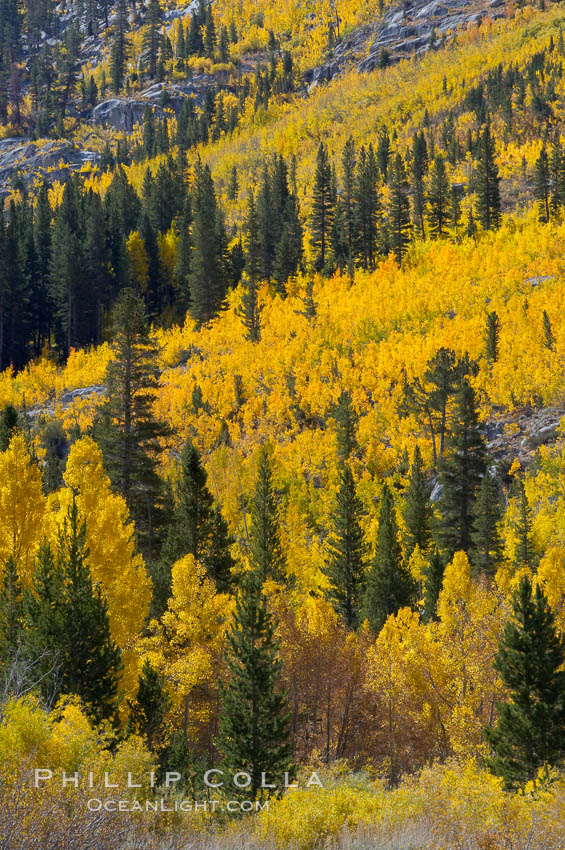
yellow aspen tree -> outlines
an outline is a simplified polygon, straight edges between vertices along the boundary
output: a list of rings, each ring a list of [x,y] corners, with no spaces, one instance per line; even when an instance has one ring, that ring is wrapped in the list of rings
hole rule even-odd
[[[360,733],[359,696],[362,692],[363,668],[362,641],[358,635],[345,629],[332,605],[320,596],[307,595],[297,602],[288,599],[286,594],[273,592],[268,599],[274,613],[280,645],[280,656],[283,662],[283,679],[288,696],[291,715],[291,728],[296,753],[301,758],[308,758],[314,753],[321,753],[326,761],[344,757],[353,749],[365,743],[356,737]]]
[[[552,547],[545,554],[538,567],[537,579],[541,584],[548,601],[556,616],[556,626],[565,634],[565,549],[560,547]]]
[[[140,292],[146,292],[149,278],[149,262],[146,250],[141,236],[138,231],[132,231],[129,236],[126,243],[127,250],[132,270],[133,278]]]
[[[368,672],[366,684],[369,689],[377,693],[382,701],[382,731],[384,763],[389,784],[393,785],[397,782],[402,772],[410,766],[407,762],[405,751],[408,747],[408,742],[414,737],[411,719],[411,709],[413,690],[410,684],[410,669],[407,661],[411,647],[410,633],[419,627],[418,614],[409,608],[403,608],[387,619],[374,644],[367,654]]]
[[[452,751],[461,756],[471,755],[481,745],[484,725],[493,723],[496,699],[502,694],[501,684],[492,664],[501,635],[502,621],[501,599],[482,581],[472,581],[469,561],[466,554],[460,550],[446,568],[442,588],[438,601],[438,614],[441,619],[436,632],[442,651],[444,668],[447,673],[445,699],[451,710],[444,720]]]
[[[217,702],[217,683],[223,653],[225,632],[231,614],[232,602],[228,594],[217,594],[214,582],[208,578],[205,568],[190,554],[175,562],[172,568],[172,596],[160,621],[152,620],[149,627],[149,635],[139,639],[138,646],[140,664],[147,657],[154,668],[164,673],[172,701],[172,710],[177,728],[181,724],[187,742],[200,732],[210,719]]]
[[[52,497],[51,506],[53,510],[54,526],[62,522],[75,492],[79,512],[87,524],[87,546],[89,550],[89,563],[93,580],[99,583],[107,601],[112,638],[123,652],[124,672],[121,685],[129,696],[137,685],[137,662],[134,650],[134,643],[147,618],[151,596],[151,581],[147,574],[142,555],[135,552],[134,531],[124,498],[112,492],[109,478],[104,471],[100,449],[90,437],[84,437],[74,443],[69,454],[64,479],[66,486]]]
[[[17,565],[20,578],[24,584],[30,585],[34,556],[42,536],[46,501],[42,491],[42,482],[40,470],[31,460],[23,434],[17,434],[12,438],[9,448],[0,455],[0,564],[4,567],[9,557],[13,557]]]

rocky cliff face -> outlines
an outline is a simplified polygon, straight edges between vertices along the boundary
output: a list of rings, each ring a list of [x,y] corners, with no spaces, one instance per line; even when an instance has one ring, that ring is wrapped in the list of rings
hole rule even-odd
[[[166,108],[178,114],[185,99],[192,98],[198,106],[203,102],[207,88],[216,87],[218,83],[217,78],[206,74],[202,74],[193,77],[188,81],[178,84],[156,83],[146,89],[134,98],[111,98],[95,106],[91,114],[92,124],[110,126],[118,130],[130,132],[134,125],[141,122],[145,109],[149,106],[156,116],[162,117]]]
[[[480,22],[484,17],[499,18],[505,15],[505,0],[405,0],[387,7],[383,17],[345,35],[329,53],[327,61],[304,76],[305,89],[310,90],[348,69],[355,68],[360,73],[365,73],[412,55],[418,56],[447,42],[458,29]],[[178,114],[186,98],[193,99],[196,105],[201,104],[209,88],[228,90],[227,80],[218,75],[202,74],[173,83],[156,83],[133,97],[112,97],[98,104],[90,111],[78,109],[74,104],[69,110],[86,123],[129,133],[141,120],[148,105],[156,116],[162,116],[167,108]],[[97,153],[66,141],[52,141],[40,146],[26,139],[18,138],[0,141],[0,197],[7,194],[17,175],[28,186],[38,177],[64,181],[74,171],[79,170],[87,163],[95,164],[99,157]],[[95,67],[102,57],[103,41],[96,33],[84,39],[81,58]],[[61,5],[57,9],[57,36],[45,40],[56,45],[64,36],[65,30],[76,14]],[[197,0],[189,5],[166,12],[166,25],[172,26],[176,18],[188,16]],[[253,72],[258,56],[248,56],[241,61],[240,72]]]
[[[80,170],[85,164],[97,164],[100,155],[94,151],[81,149],[76,145],[66,141],[56,140],[45,142],[40,145],[22,138],[0,140],[0,198],[8,194],[8,187],[13,185],[16,178],[20,178],[25,186],[29,186],[36,178],[44,178],[50,181],[65,181],[72,172]]]
[[[344,70],[354,67],[362,74],[413,55],[421,55],[431,49],[435,49],[454,35],[457,30],[479,22],[485,18],[497,19],[505,16],[505,0],[430,0],[403,0],[403,2],[389,6],[380,20],[365,26],[344,37],[333,49],[328,61],[308,74],[307,78],[310,88],[331,79]]]

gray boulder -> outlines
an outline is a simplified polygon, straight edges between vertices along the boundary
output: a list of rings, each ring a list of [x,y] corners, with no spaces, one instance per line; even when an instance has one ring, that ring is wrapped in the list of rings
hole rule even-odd
[[[116,98],[112,98],[101,103],[94,107],[92,111],[92,120],[94,124],[108,126],[130,133],[134,125],[140,123],[145,109],[148,104],[144,101],[130,100],[132,99],[123,100]]]
[[[19,172],[26,187],[37,177],[46,178],[50,181],[58,180],[64,182],[73,171],[79,170],[87,163],[94,165],[99,161],[99,155],[96,151],[82,150],[75,145],[64,140],[53,140],[40,144],[23,139],[5,139],[0,142],[0,187],[7,187]]]

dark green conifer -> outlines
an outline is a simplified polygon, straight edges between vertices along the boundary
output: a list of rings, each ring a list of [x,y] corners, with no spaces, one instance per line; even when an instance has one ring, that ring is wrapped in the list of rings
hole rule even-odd
[[[378,635],[388,617],[403,607],[413,605],[416,595],[416,584],[402,558],[398,528],[392,494],[388,486],[385,482],[382,493],[377,541],[375,555],[367,577],[367,585],[365,599],[365,614],[374,633]]]
[[[390,138],[386,127],[380,130],[377,148],[377,161],[379,169],[381,173],[383,182],[387,184],[389,175],[389,166],[391,153]]]
[[[146,15],[146,26],[143,36],[143,48],[147,55],[148,64],[147,68],[150,79],[155,79],[157,72],[158,59],[162,46],[161,24],[162,14],[161,8],[158,0],[149,0]]]
[[[9,403],[5,406],[0,414],[0,452],[4,452],[8,449],[12,437],[18,428],[18,423],[19,419],[17,411],[13,405]]]
[[[503,778],[507,788],[515,788],[537,778],[540,769],[551,766],[560,767],[565,758],[565,638],[559,634],[555,624],[555,617],[539,584],[534,593],[529,576],[523,576],[513,598],[513,617],[507,624],[494,663],[510,693],[509,701],[498,705],[498,718],[495,728],[484,730],[492,752],[489,765],[492,772]]]
[[[160,558],[160,578],[155,584],[157,607],[163,611],[170,595],[170,580],[172,564],[185,555],[190,554],[205,567],[209,577],[215,582],[219,593],[229,591],[231,584],[231,573],[234,563],[230,553],[230,540],[227,524],[207,485],[207,476],[198,451],[191,441],[187,440],[181,455],[179,479],[176,486],[176,505]]]
[[[94,721],[98,723],[105,721],[117,724],[118,686],[122,665],[120,651],[111,638],[107,604],[99,587],[93,583],[88,562],[89,554],[86,544],[86,524],[80,516],[74,499],[59,533],[57,559],[53,559],[50,548],[45,545],[40,552],[34,576],[35,595],[29,602],[28,638],[30,647],[40,656],[40,665],[45,669],[40,683],[44,694],[52,698],[58,692],[77,695]]]
[[[550,216],[550,173],[549,162],[547,152],[545,147],[543,147],[535,164],[535,196],[538,203],[538,216],[540,221],[544,223],[548,223]]]
[[[113,26],[114,30],[111,48],[111,73],[112,88],[115,93],[119,93],[123,87],[124,83],[125,71],[129,47],[127,37],[127,17],[126,6],[124,0],[118,0],[116,10],[116,18]]]
[[[556,340],[554,335],[551,321],[548,314],[544,309],[543,314],[544,346],[550,351],[555,351],[555,344]]]
[[[351,280],[353,279],[354,263],[355,221],[354,215],[355,211],[355,200],[354,196],[355,186],[355,171],[356,165],[355,146],[351,135],[346,142],[342,156],[343,184],[343,221],[345,233],[345,241],[347,248],[347,257],[349,274]]]
[[[408,183],[404,163],[401,156],[397,154],[393,162],[392,172],[390,176],[390,198],[388,214],[390,239],[392,249],[400,265],[410,239],[410,208],[408,192]]]
[[[381,209],[378,191],[378,169],[372,146],[367,151],[362,147],[358,157],[354,188],[354,217],[357,254],[361,257],[362,266],[366,269],[374,266],[381,216]]]
[[[233,165],[230,174],[230,178],[228,186],[227,196],[229,201],[235,201],[237,197],[239,190],[239,184],[238,180],[237,169],[235,165]]]
[[[490,364],[497,362],[499,354],[499,342],[501,323],[496,311],[492,311],[487,314],[487,321],[485,338],[486,346],[486,356],[487,360]]]
[[[138,678],[137,692],[134,700],[128,700],[128,705],[130,710],[129,727],[134,733],[143,736],[147,743],[149,750],[154,751],[159,748],[163,735],[163,723],[168,710],[171,704],[171,699],[166,689],[165,676],[153,667],[147,657]]]
[[[286,773],[290,779],[295,773],[291,759],[290,730],[286,696],[281,686],[282,663],[278,657],[278,648],[272,616],[269,612],[259,573],[252,571],[245,576],[237,599],[233,625],[227,639],[228,648],[226,661],[229,673],[228,682],[221,687],[221,702],[220,729],[217,744],[221,754],[223,767],[228,773],[247,772],[251,777],[251,784],[240,792],[249,801],[264,794],[262,787],[265,783],[284,786]],[[262,782],[263,774],[267,782]]]
[[[445,564],[437,548],[435,548],[429,557],[426,571],[424,589],[424,605],[422,617],[426,623],[437,619],[437,603],[442,589]]]
[[[93,584],[88,563],[89,552],[86,546],[86,523],[81,520],[74,500],[59,536],[58,555],[63,571],[65,588],[62,607],[64,640],[61,688],[63,693],[78,694],[95,721],[109,720],[117,724],[118,685],[121,668],[121,652],[111,639],[107,604],[101,593],[100,587]]]
[[[431,523],[432,513],[428,486],[425,476],[420,448],[416,446],[410,471],[409,483],[405,493],[404,510],[404,518],[406,530],[405,535],[405,555],[407,562],[417,545],[424,554],[428,550],[431,540]]]
[[[426,172],[428,159],[426,139],[422,130],[413,137],[412,151],[411,174],[411,185],[413,204],[413,216],[415,229],[420,238],[425,238],[425,224],[424,215],[425,205],[424,176]]]
[[[361,524],[363,513],[363,506],[356,494],[354,478],[347,462],[340,472],[340,486],[332,518],[333,524],[332,532],[328,544],[328,556],[324,570],[330,582],[328,596],[337,613],[341,615],[349,628],[355,629],[361,624],[366,577],[366,565],[368,550]]]
[[[163,485],[157,473],[157,460],[161,450],[160,439],[168,434],[166,426],[156,421],[152,413],[152,403],[157,383],[157,349],[148,332],[143,304],[139,296],[129,288],[121,293],[113,312],[114,341],[112,358],[106,373],[107,402],[100,408],[93,432],[103,451],[104,465],[116,490],[122,494],[134,519],[147,556],[151,558],[160,523],[163,495]]]
[[[325,268],[328,257],[334,212],[334,205],[331,190],[332,171],[326,146],[322,141],[318,149],[313,193],[311,225],[312,229],[312,244],[317,252],[316,266],[320,271]]]
[[[472,542],[472,530],[476,507],[476,497],[480,482],[485,472],[485,462],[486,450],[484,438],[480,427],[474,390],[467,379],[463,379],[455,401],[455,407],[446,445],[446,452],[441,462],[439,479],[442,489],[439,505],[440,519],[437,530],[438,539],[449,560],[457,550],[470,551]]]
[[[343,463],[348,461],[352,453],[357,447],[356,431],[358,420],[357,414],[353,406],[350,392],[344,389],[341,393],[335,407],[334,414],[337,426],[337,450],[339,461]]]
[[[191,300],[190,305],[191,316],[200,322],[207,322],[217,313],[224,299],[227,290],[224,257],[224,246],[225,234],[223,228],[223,220],[217,203],[214,185],[209,167],[204,165],[198,160],[195,169],[195,184],[193,202],[193,212],[194,218],[192,234],[193,246],[192,266],[189,279]]]
[[[472,562],[477,572],[493,576],[502,559],[503,546],[499,528],[502,520],[502,509],[499,483],[493,474],[488,469],[484,474],[478,490],[472,536],[473,543]]]
[[[430,233],[434,238],[442,238],[450,224],[450,187],[443,156],[437,155],[434,160],[430,177],[430,187],[428,195],[428,221]]]
[[[271,463],[268,448],[264,446],[260,449],[257,482],[251,506],[251,520],[250,537],[251,559],[253,565],[263,580],[269,578],[280,582],[284,581],[286,573],[286,564],[281,541],[278,498],[273,484]]]
[[[189,283],[189,278],[191,269],[192,249],[192,238],[191,234],[192,220],[192,207],[190,199],[190,195],[187,194],[182,215],[179,222],[179,236],[176,260],[175,272],[176,300],[183,312],[188,308],[190,300]]]
[[[25,620],[24,593],[20,580],[15,559],[11,555],[6,562],[3,573],[0,594],[0,670],[7,673],[7,668],[15,659],[24,642],[25,636]]]
[[[517,507],[517,519],[515,525],[516,534],[518,539],[514,559],[514,563],[516,567],[533,567],[537,562],[537,553],[535,549],[533,538],[533,523],[531,507],[527,495],[523,479],[519,477],[515,480],[514,487],[514,496]]]
[[[488,122],[480,136],[479,151],[479,158],[476,179],[476,185],[478,197],[476,211],[478,219],[485,230],[499,228],[501,221],[501,203],[499,186],[500,180],[498,169],[495,160],[495,147]]]

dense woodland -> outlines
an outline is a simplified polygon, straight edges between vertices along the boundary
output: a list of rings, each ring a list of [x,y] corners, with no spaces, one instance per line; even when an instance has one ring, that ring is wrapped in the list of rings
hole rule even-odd
[[[274,794],[271,808],[235,829],[259,846],[312,848],[347,827],[382,830],[382,838],[415,833],[414,846],[455,846],[470,834],[480,847],[558,847],[563,820],[565,740],[565,453],[559,421],[564,413],[565,295],[562,260],[565,159],[561,127],[565,22],[561,8],[512,10],[503,24],[483,23],[413,61],[336,79],[306,96],[301,73],[329,51],[342,31],[326,10],[308,31],[285,7],[257,4],[254,22],[230,4],[199,5],[193,15],[167,26],[158,0],[141,9],[85,3],[54,48],[40,34],[58,35],[60,15],[50,4],[0,6],[3,132],[80,141],[91,107],[110,93],[128,97],[152,81],[174,81],[203,69],[227,75],[198,104],[187,99],[178,114],[147,109],[132,134],[91,127],[101,163],[62,182],[17,175],[6,201],[0,231],[0,672],[1,676],[0,769],[17,790],[39,757],[58,770],[92,770],[182,772],[179,794],[202,797],[197,777],[208,767],[249,771],[250,787],[224,789],[222,799],[263,799],[262,774],[303,782],[313,769],[323,775],[326,788]],[[83,824],[69,797],[48,787],[28,796],[39,836],[48,834],[49,807],[66,801],[59,829]],[[515,443],[518,411],[551,415],[551,433]],[[81,41],[94,35],[104,42],[103,61],[94,67],[81,59]],[[1,829],[23,836],[27,826],[7,803]],[[361,23],[365,11],[345,3],[341,27]],[[98,822],[101,846],[120,847],[104,820]],[[172,818],[164,829],[184,834],[194,826]],[[214,830],[225,822],[207,812],[201,821]],[[254,72],[241,71],[251,50],[257,59]]]

